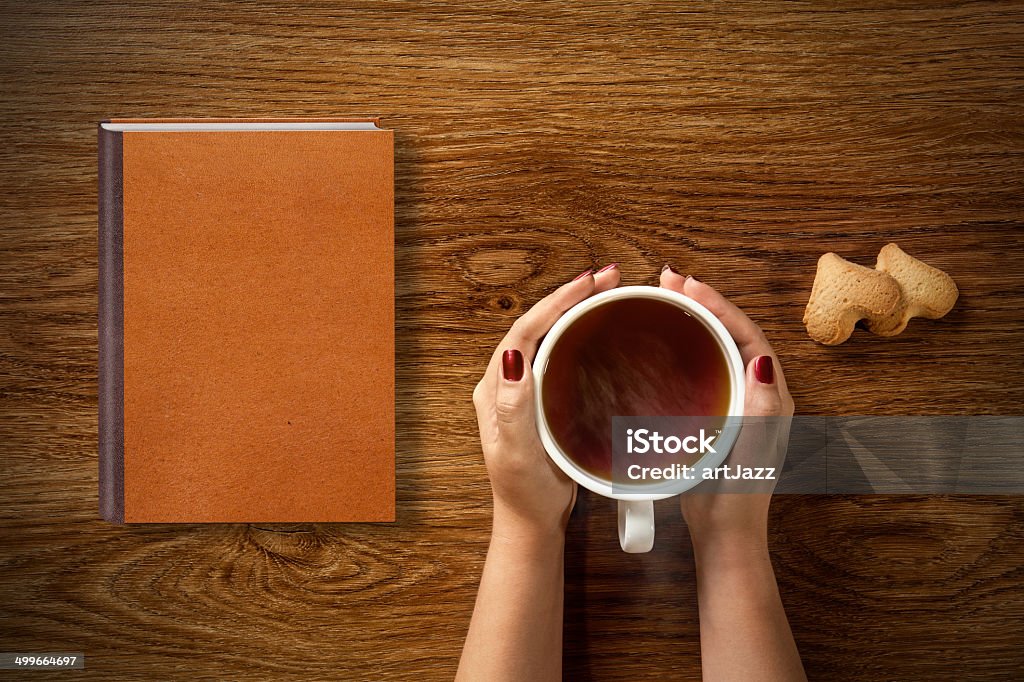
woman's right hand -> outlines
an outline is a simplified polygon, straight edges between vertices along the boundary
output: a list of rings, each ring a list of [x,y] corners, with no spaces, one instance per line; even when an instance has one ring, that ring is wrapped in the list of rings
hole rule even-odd
[[[746,487],[732,482],[719,486],[716,481],[705,481],[680,496],[682,511],[689,528],[695,557],[701,640],[702,679],[707,680],[807,680],[781,600],[767,546],[767,516],[774,480],[753,492],[727,492]],[[736,341],[745,367],[744,424],[726,463],[745,467],[769,465],[781,469],[789,436],[789,424],[795,408],[780,365],[761,329],[740,310],[710,286],[665,269],[660,284],[696,300],[716,315]]]
[[[780,470],[789,436],[789,418],[794,414],[794,404],[778,359],[760,328],[742,311],[709,285],[666,269],[661,276],[661,286],[683,294],[702,304],[720,320],[736,342],[745,368],[746,387],[744,417],[772,417],[758,424],[747,424],[740,434],[727,463],[743,462],[745,466],[775,465]],[[710,542],[755,542],[759,545],[766,543],[768,509],[772,491],[749,493],[707,492],[707,483],[703,483],[680,496],[681,508],[695,546]],[[766,448],[776,449],[770,453]]]

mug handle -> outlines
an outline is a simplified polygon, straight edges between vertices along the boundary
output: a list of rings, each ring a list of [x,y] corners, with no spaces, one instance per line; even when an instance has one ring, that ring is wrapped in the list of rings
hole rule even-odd
[[[653,547],[655,531],[653,501],[649,500],[628,501],[624,500],[618,500],[618,531],[621,549],[628,553],[645,553],[650,551]]]

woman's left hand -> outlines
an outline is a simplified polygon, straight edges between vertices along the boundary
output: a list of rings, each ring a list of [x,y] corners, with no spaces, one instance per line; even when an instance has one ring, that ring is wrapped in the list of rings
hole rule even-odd
[[[593,274],[587,273],[563,285],[535,305],[515,322],[493,353],[486,371],[473,393],[483,451],[494,498],[494,533],[514,539],[548,538],[563,534],[576,496],[576,485],[547,456],[536,429],[534,384],[531,366],[540,341],[562,314],[574,305],[594,294],[617,286],[621,277],[617,266],[608,266]]]

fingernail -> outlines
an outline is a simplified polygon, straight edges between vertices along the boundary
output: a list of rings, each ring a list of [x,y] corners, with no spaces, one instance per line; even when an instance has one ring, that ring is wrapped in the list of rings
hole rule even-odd
[[[618,267],[618,263],[614,263],[607,265],[599,269],[595,274],[599,274],[612,269]]]
[[[759,382],[763,384],[772,384],[774,380],[774,370],[772,357],[766,356],[760,356],[755,360],[754,373]]]
[[[675,271],[669,264],[665,264],[661,270],[662,274],[663,273],[667,271],[670,271],[674,273]]]
[[[696,282],[700,282],[696,278],[691,275],[686,276],[686,280],[692,280]]]
[[[509,381],[517,382],[522,379],[524,370],[524,365],[522,353],[516,349],[510,349],[503,352],[502,363],[502,369],[504,378]]]
[[[572,281],[576,281],[581,279],[591,274],[592,274],[593,270],[592,269],[588,269],[573,279]]]

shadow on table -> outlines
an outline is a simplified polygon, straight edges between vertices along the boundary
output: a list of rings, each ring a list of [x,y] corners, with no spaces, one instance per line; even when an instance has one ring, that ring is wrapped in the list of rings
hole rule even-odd
[[[563,677],[570,680],[621,679],[644,679],[656,672],[662,678],[700,679],[699,630],[692,549],[676,498],[655,502],[656,541],[652,553],[627,555],[618,545],[616,503],[580,488],[577,504],[571,517],[566,540],[565,601],[563,648]]]

